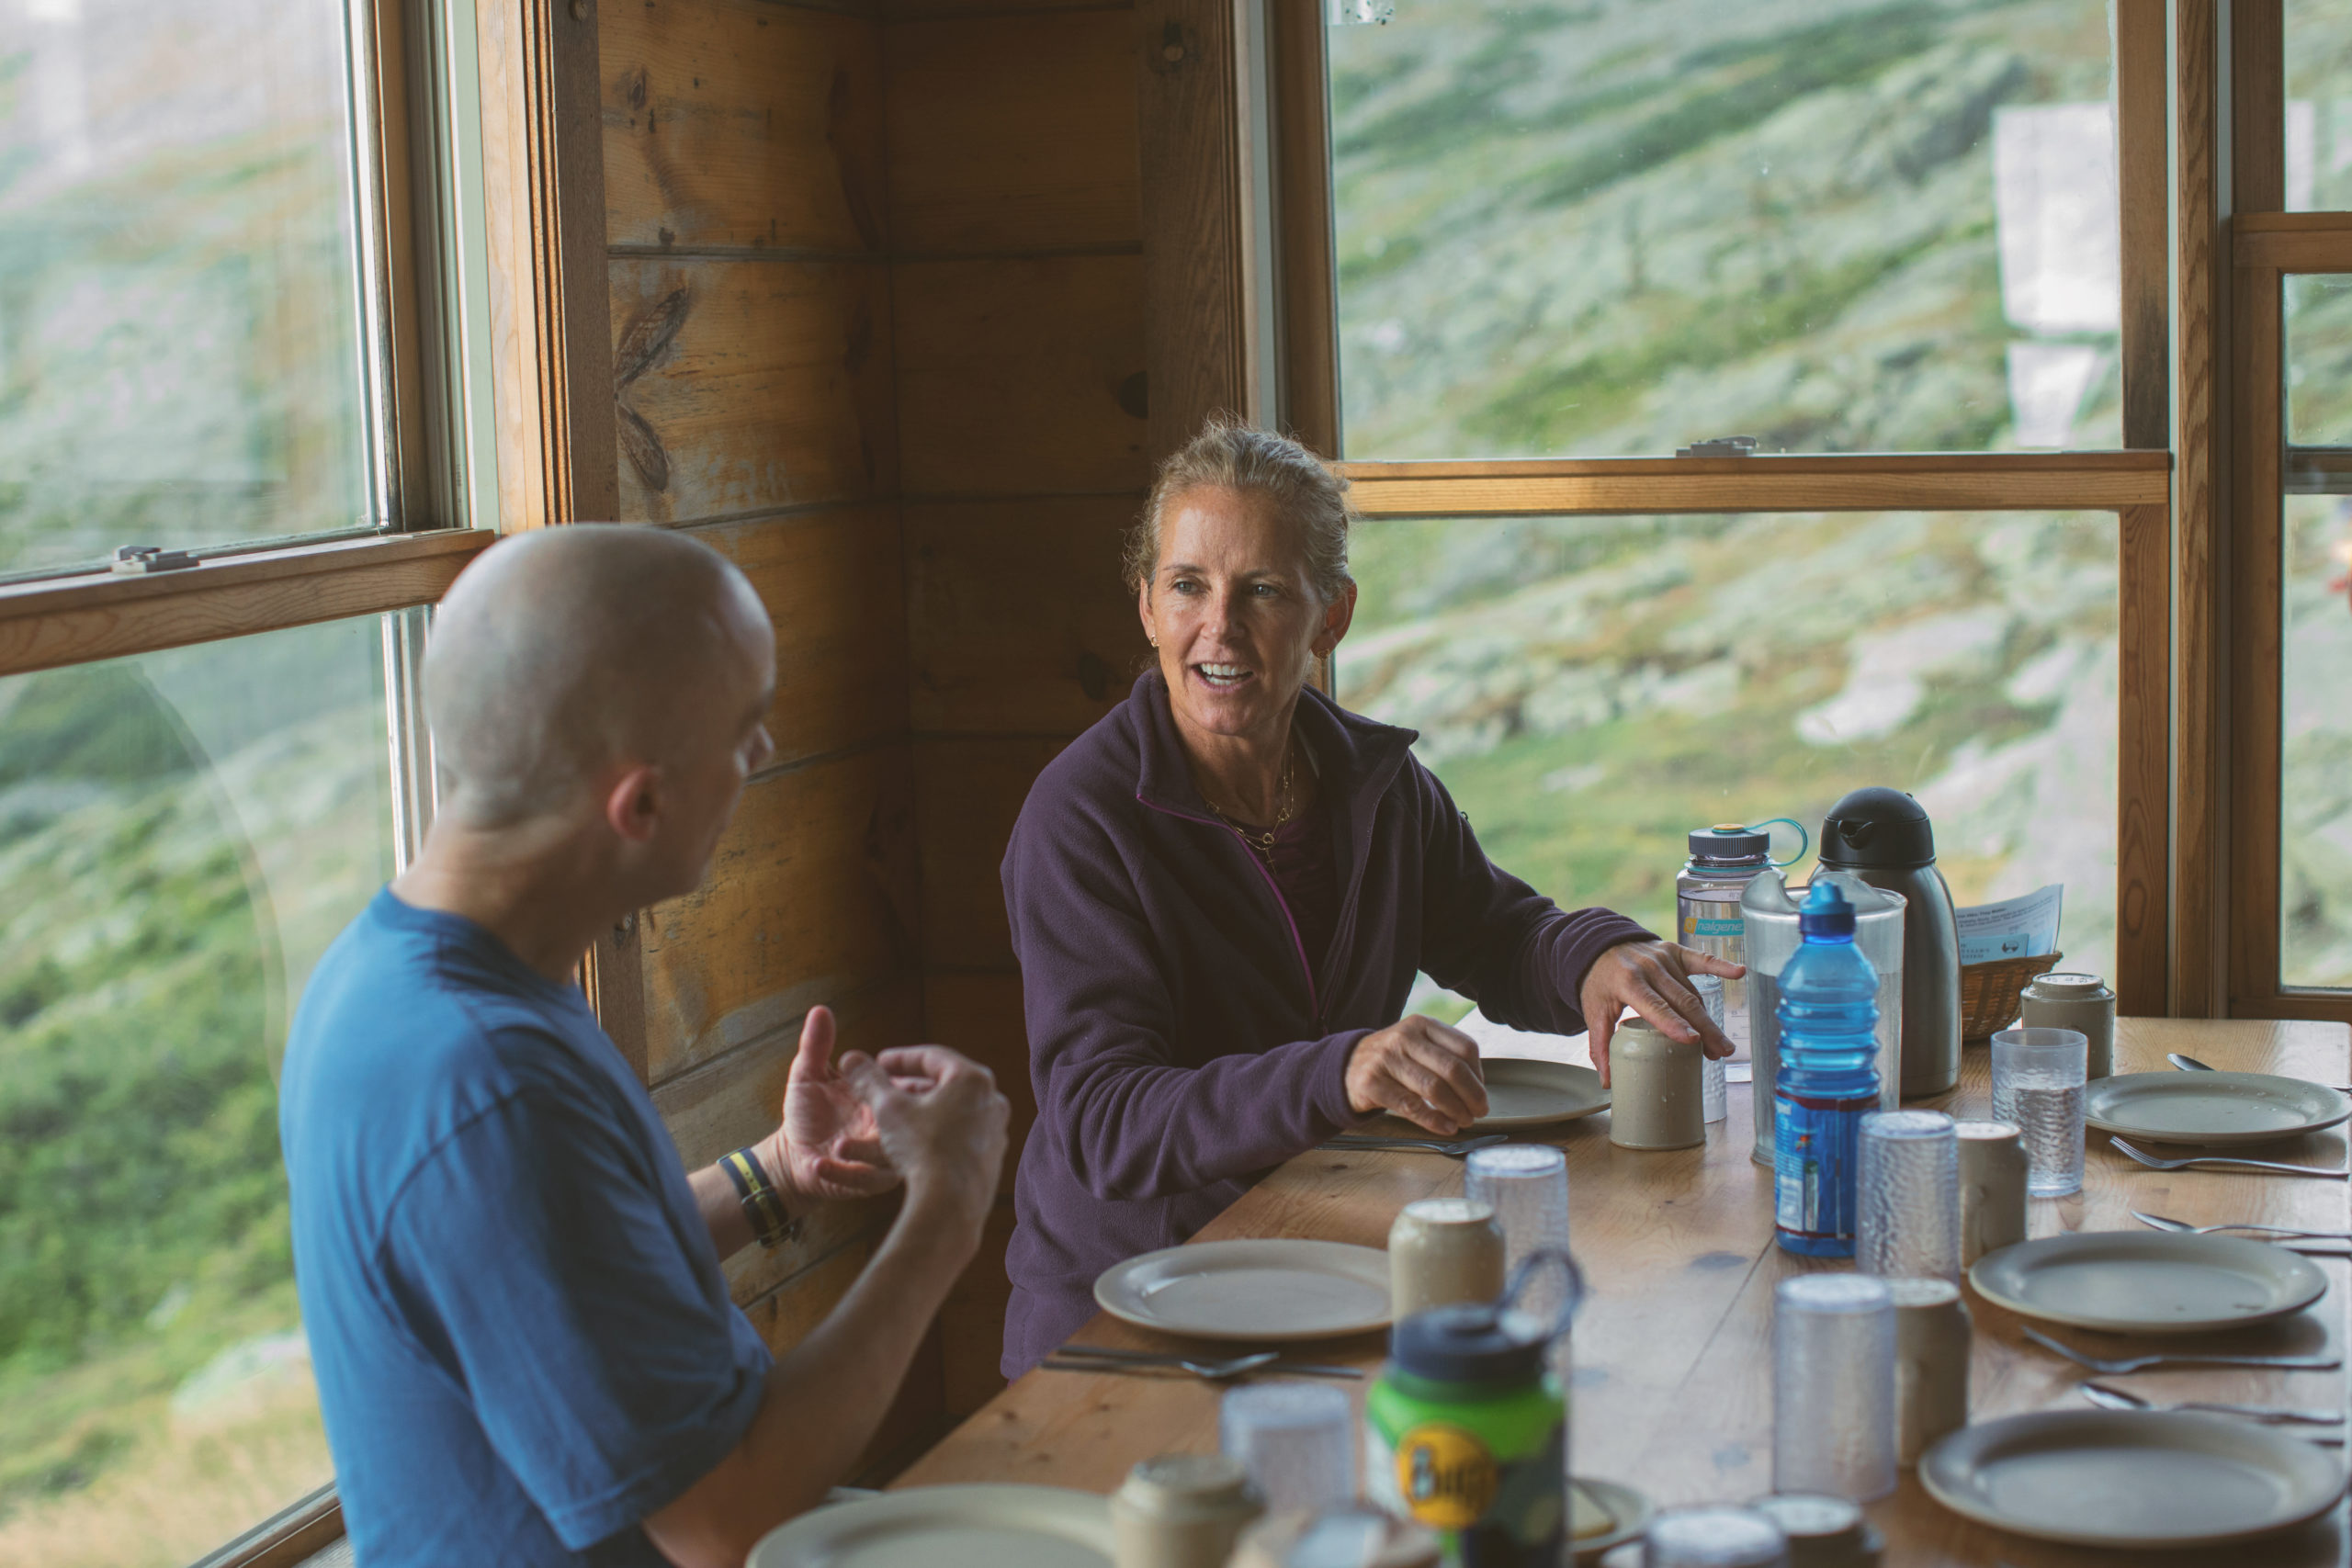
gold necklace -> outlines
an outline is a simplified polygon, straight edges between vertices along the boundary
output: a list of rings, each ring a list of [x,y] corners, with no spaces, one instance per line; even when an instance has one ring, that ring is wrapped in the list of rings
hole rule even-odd
[[[1286,751],[1283,767],[1278,781],[1277,816],[1272,828],[1254,837],[1239,823],[1204,795],[1212,811],[1249,847],[1260,854],[1271,868],[1277,830],[1291,819],[1294,814],[1291,794],[1294,757]]]

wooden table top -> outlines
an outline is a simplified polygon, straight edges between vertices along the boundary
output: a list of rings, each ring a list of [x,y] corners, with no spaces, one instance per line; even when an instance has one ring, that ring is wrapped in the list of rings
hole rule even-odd
[[[1625,1483],[1664,1505],[1746,1499],[1770,1490],[1770,1328],[1775,1281],[1830,1265],[1785,1254],[1772,1243],[1770,1172],[1750,1162],[1749,1088],[1733,1084],[1729,1122],[1713,1125],[1702,1148],[1642,1154],[1611,1145],[1603,1117],[1564,1125],[1553,1139],[1569,1156],[1573,1243],[1592,1292],[1574,1328],[1573,1451],[1576,1472]],[[902,1474],[896,1486],[1012,1481],[1112,1492],[1135,1462],[1160,1452],[1215,1450],[1218,1390],[1184,1375],[1113,1376],[1037,1370],[1018,1380]],[[2030,1234],[2141,1228],[2131,1208],[2207,1223],[2242,1221],[2352,1229],[2352,1183],[2250,1174],[2152,1171],[2128,1161],[2093,1130],[2081,1194],[2031,1202]],[[1194,1239],[1300,1235],[1381,1247],[1397,1209],[1415,1198],[1460,1192],[1462,1164],[1432,1155],[1310,1151],[1278,1168]],[[2348,1029],[2337,1023],[2121,1020],[2115,1046],[2119,1071],[2166,1070],[2165,1052],[2185,1051],[2220,1068],[2278,1073],[2331,1084],[2352,1082]],[[2049,1565],[2119,1562],[2115,1552],[2049,1545],[1972,1524],[1937,1505],[1905,1469],[1898,1493],[1868,1507],[1887,1539],[1889,1563]],[[2082,1404],[2070,1391],[2086,1372],[2021,1338],[2017,1315],[1967,1292],[1974,1326],[1971,1412],[1975,1418]],[[2345,1372],[2170,1370],[2133,1375],[2124,1385],[2159,1399],[2221,1399],[2346,1408]],[[2198,1348],[2299,1355],[2345,1344],[2352,1264],[2320,1258],[2332,1288],[2317,1305],[2293,1318],[2222,1336],[2194,1336]],[[2227,1555],[2230,1562],[2299,1568],[2352,1561],[2352,1524],[2341,1501],[2329,1516],[2295,1532]],[[1980,1044],[1966,1051],[1961,1085],[1948,1095],[1913,1103],[1973,1117],[1989,1115],[1989,1052]],[[2343,1128],[2250,1152],[2260,1158],[2345,1166]],[[1164,1349],[1193,1345],[1099,1314],[1077,1337],[1088,1343]],[[2183,1343],[2052,1327],[2052,1334],[2096,1354],[2124,1355]],[[1371,1334],[1300,1348],[1314,1359],[1378,1365],[1385,1337]]]

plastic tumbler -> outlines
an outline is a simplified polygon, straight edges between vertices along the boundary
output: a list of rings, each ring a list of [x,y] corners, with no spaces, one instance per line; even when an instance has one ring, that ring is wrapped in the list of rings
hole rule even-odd
[[[1864,1502],[1890,1494],[1896,1486],[1895,1305],[1887,1282],[1871,1275],[1824,1273],[1785,1278],[1776,1287],[1774,1330],[1773,1485],[1777,1492],[1818,1492]]]
[[[2018,1029],[1994,1033],[1991,1043],[1993,1117],[2018,1126],[2026,1158],[2028,1194],[2036,1197],[2059,1197],[2080,1191],[2084,1168],[2086,1038],[2081,1032],[2060,1029]]]
[[[1860,1122],[1855,1262],[1859,1272],[1885,1278],[1917,1277],[1959,1280],[1961,1235],[1958,1140],[1953,1120],[1944,1112],[1918,1110],[1869,1113]]]
[[[1727,1120],[1727,1061],[1702,1055],[1702,1122],[1711,1124]],[[1709,1018],[1719,1030],[1724,1028],[1726,1017],[1724,986],[1721,978],[1711,976],[1689,976],[1690,987],[1700,998]]]
[[[1646,1528],[1643,1568],[1785,1568],[1789,1562],[1787,1538],[1773,1519],[1753,1508],[1727,1506],[1702,1506],[1662,1509]]]
[[[1569,1251],[1568,1181],[1565,1154],[1557,1148],[1540,1145],[1503,1145],[1473,1151],[1465,1161],[1464,1196],[1491,1205],[1504,1233],[1507,1272],[1514,1272],[1529,1254],[1545,1249]],[[1547,1271],[1532,1288],[1526,1308],[1549,1316],[1563,1303],[1553,1299],[1562,1289]]]
[[[1219,1417],[1220,1449],[1240,1461],[1264,1500],[1268,1515],[1315,1510],[1352,1500],[1357,1489],[1355,1461],[1357,1436],[1349,1393],[1333,1386],[1289,1382],[1272,1382],[1235,1387],[1223,1396]]]

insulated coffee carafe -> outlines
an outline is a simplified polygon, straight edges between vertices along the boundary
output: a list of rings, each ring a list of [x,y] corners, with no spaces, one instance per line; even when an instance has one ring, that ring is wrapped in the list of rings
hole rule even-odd
[[[1906,901],[1905,938],[1899,1094],[1905,1099],[1939,1094],[1956,1085],[1961,1062],[1961,1000],[1957,929],[1951,891],[1935,862],[1932,826],[1926,812],[1911,795],[1890,788],[1871,787],[1853,791],[1838,801],[1824,820],[1818,855],[1823,865],[1848,869],[1870,885],[1903,895]]]

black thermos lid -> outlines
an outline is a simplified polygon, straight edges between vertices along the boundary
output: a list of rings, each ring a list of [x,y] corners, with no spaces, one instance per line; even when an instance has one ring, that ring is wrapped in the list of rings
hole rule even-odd
[[[1820,861],[1826,864],[1888,870],[1921,868],[1935,863],[1932,825],[1923,807],[1908,794],[1884,787],[1868,787],[1849,793],[1833,807],[1824,820],[1818,852]]]

